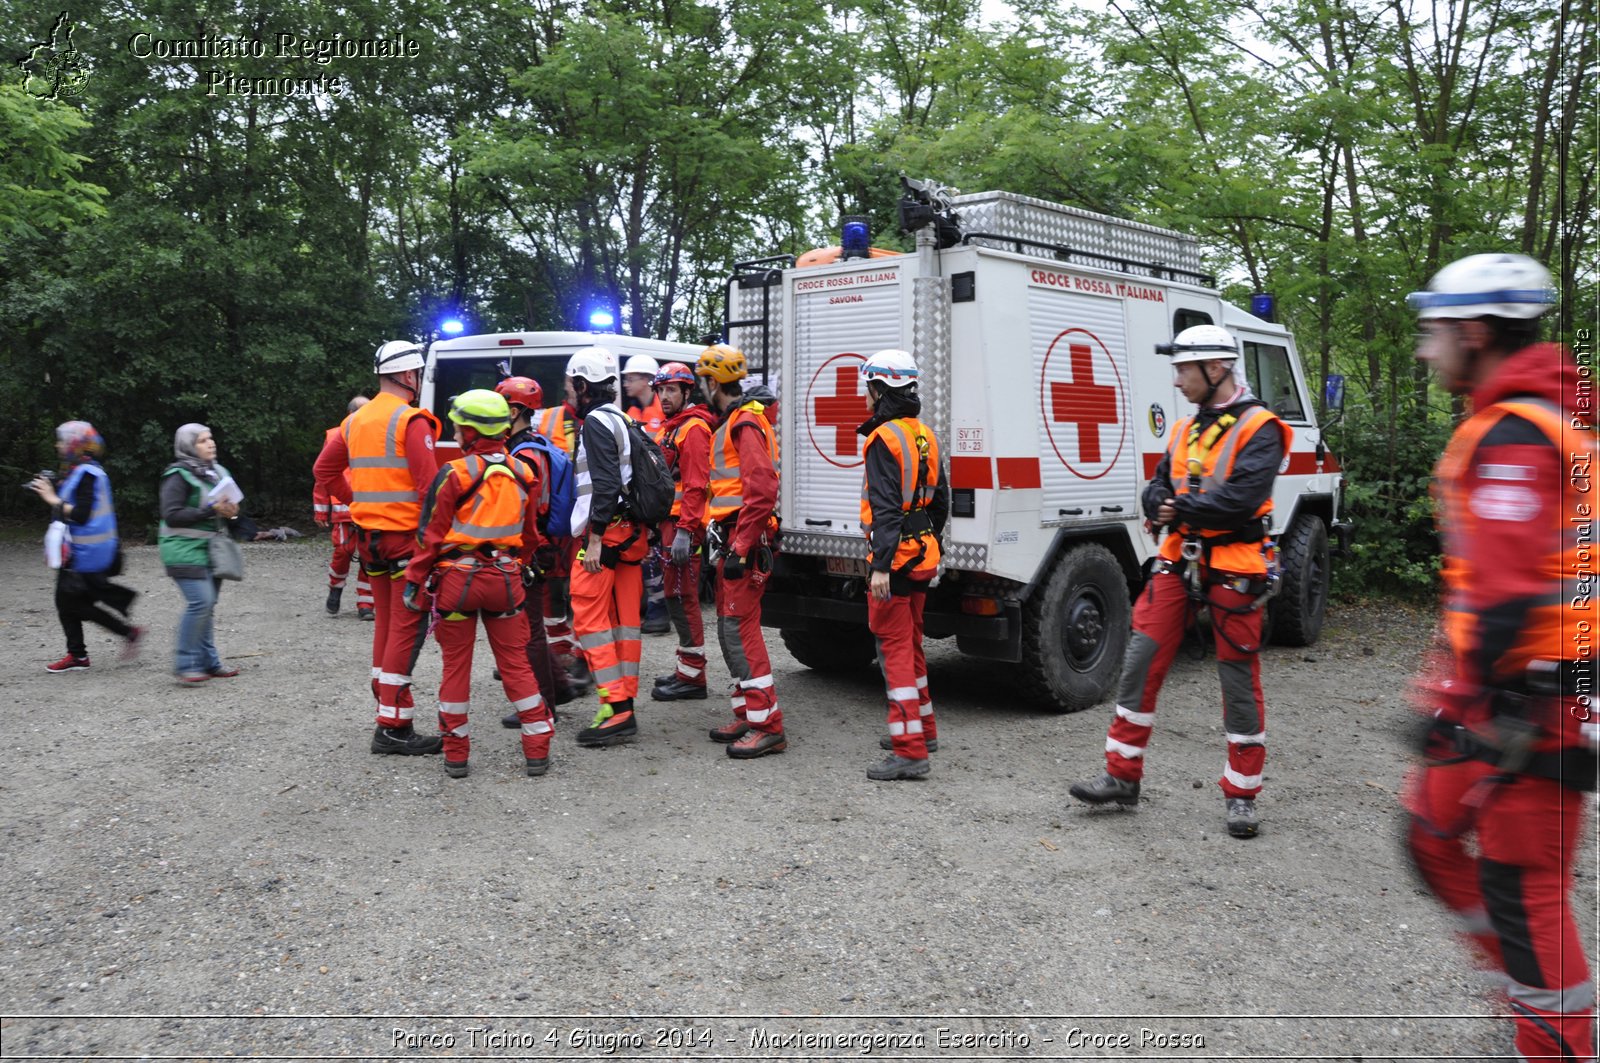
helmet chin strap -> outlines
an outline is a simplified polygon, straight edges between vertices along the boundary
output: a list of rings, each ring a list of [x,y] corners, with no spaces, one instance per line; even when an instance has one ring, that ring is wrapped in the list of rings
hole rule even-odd
[[[1208,363],[1201,363],[1203,376],[1208,381],[1209,389],[1199,405],[1203,407],[1209,406],[1224,377],[1232,375],[1231,367],[1226,368],[1224,376],[1213,381],[1209,374]]]

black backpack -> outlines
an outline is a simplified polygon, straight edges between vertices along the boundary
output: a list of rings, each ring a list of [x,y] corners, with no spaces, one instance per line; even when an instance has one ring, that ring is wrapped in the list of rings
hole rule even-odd
[[[658,443],[647,434],[639,423],[626,417],[628,437],[631,458],[631,480],[627,490],[629,511],[636,520],[649,524],[658,524],[670,518],[675,491],[675,485],[672,472]]]

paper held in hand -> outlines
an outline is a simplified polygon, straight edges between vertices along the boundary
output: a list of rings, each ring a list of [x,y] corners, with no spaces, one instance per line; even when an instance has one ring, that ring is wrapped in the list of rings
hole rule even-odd
[[[211,504],[222,502],[228,502],[236,504],[242,502],[243,496],[241,490],[231,476],[225,476],[206,494],[206,501]]]

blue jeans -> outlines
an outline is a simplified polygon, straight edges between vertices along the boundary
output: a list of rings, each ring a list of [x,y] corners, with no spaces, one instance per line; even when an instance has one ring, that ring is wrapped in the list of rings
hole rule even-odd
[[[201,579],[174,579],[188,604],[181,617],[176,650],[175,669],[178,673],[193,672],[209,672],[221,666],[221,661],[213,640],[213,612],[220,590],[220,582],[208,576]]]

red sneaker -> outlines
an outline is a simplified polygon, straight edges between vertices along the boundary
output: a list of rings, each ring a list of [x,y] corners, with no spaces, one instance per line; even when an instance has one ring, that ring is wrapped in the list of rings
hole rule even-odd
[[[53,674],[58,674],[76,670],[86,670],[90,668],[90,658],[86,655],[80,657],[69,654],[61,659],[45,666],[47,671]]]

